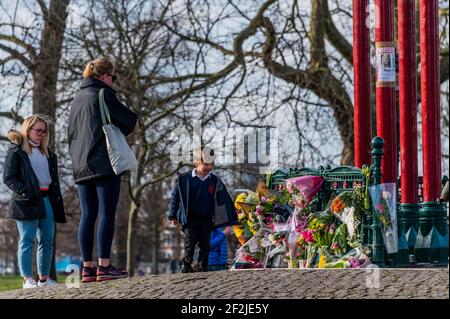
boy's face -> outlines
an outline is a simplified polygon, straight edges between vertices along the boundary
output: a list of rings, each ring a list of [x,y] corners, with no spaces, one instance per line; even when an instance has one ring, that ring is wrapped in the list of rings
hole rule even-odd
[[[214,162],[210,163],[206,163],[202,161],[200,162],[199,162],[196,168],[199,173],[203,175],[206,175],[213,170],[214,166]]]

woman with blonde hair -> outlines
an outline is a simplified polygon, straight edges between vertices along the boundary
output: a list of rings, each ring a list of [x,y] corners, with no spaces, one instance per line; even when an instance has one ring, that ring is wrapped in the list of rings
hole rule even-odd
[[[105,136],[102,129],[103,123],[101,115],[99,99],[99,91],[103,89],[105,103],[109,111],[111,121],[126,136],[132,132],[137,122],[137,115],[130,110],[117,99],[115,90],[111,88],[113,82],[116,78],[114,64],[106,58],[100,58],[88,63],[84,69],[81,87],[75,96],[70,111],[68,133],[69,150],[72,160],[74,178],[77,185],[81,206],[82,213],[79,226],[78,237],[83,262],[82,283],[101,281],[127,277],[127,272],[116,268],[110,264],[110,256],[115,227],[115,216],[120,190],[121,176],[114,173],[108,155]],[[98,267],[94,266],[93,255],[93,250],[95,227],[98,215],[99,219],[97,234],[98,256]]]
[[[8,137],[11,142],[4,164],[3,180],[6,186],[13,192],[10,202],[8,216],[16,220],[20,238],[18,250],[19,269],[24,279],[23,288],[34,288],[40,286],[51,286],[57,283],[49,277],[53,252],[54,230],[54,222],[65,223],[66,221],[62,198],[59,183],[56,155],[48,150],[49,133],[47,123],[44,118],[38,115],[33,115],[26,118],[22,124],[20,132],[13,130],[8,131]],[[37,237],[38,243],[37,266],[39,277],[38,283],[32,278],[32,263],[34,247],[34,242]]]

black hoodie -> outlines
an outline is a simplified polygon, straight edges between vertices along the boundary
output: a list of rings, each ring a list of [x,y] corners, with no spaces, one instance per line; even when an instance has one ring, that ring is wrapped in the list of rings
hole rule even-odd
[[[105,137],[102,128],[102,122],[98,96],[100,88],[105,88],[104,93],[104,98],[110,114],[112,123],[118,127],[125,136],[129,135],[133,130],[137,121],[137,115],[117,100],[116,93],[112,88],[102,81],[91,77],[83,79],[80,89],[75,96],[70,110],[69,119],[68,134],[69,150],[72,161],[74,178],[76,183],[95,178],[114,175],[108,156]]]

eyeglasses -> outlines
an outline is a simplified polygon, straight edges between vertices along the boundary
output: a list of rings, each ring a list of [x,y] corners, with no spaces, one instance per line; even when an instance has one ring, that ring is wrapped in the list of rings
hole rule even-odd
[[[113,83],[117,78],[117,76],[113,74],[109,73],[105,73],[108,74],[110,77],[111,75],[112,81]]]
[[[30,130],[34,130],[39,136],[46,135],[47,133],[47,131],[42,129],[38,129],[30,128]]]

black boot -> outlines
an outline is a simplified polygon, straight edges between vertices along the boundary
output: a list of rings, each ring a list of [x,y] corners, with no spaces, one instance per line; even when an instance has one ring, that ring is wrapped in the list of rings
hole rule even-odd
[[[181,268],[180,273],[187,273],[191,272],[191,263],[189,263],[185,261],[184,260]]]

